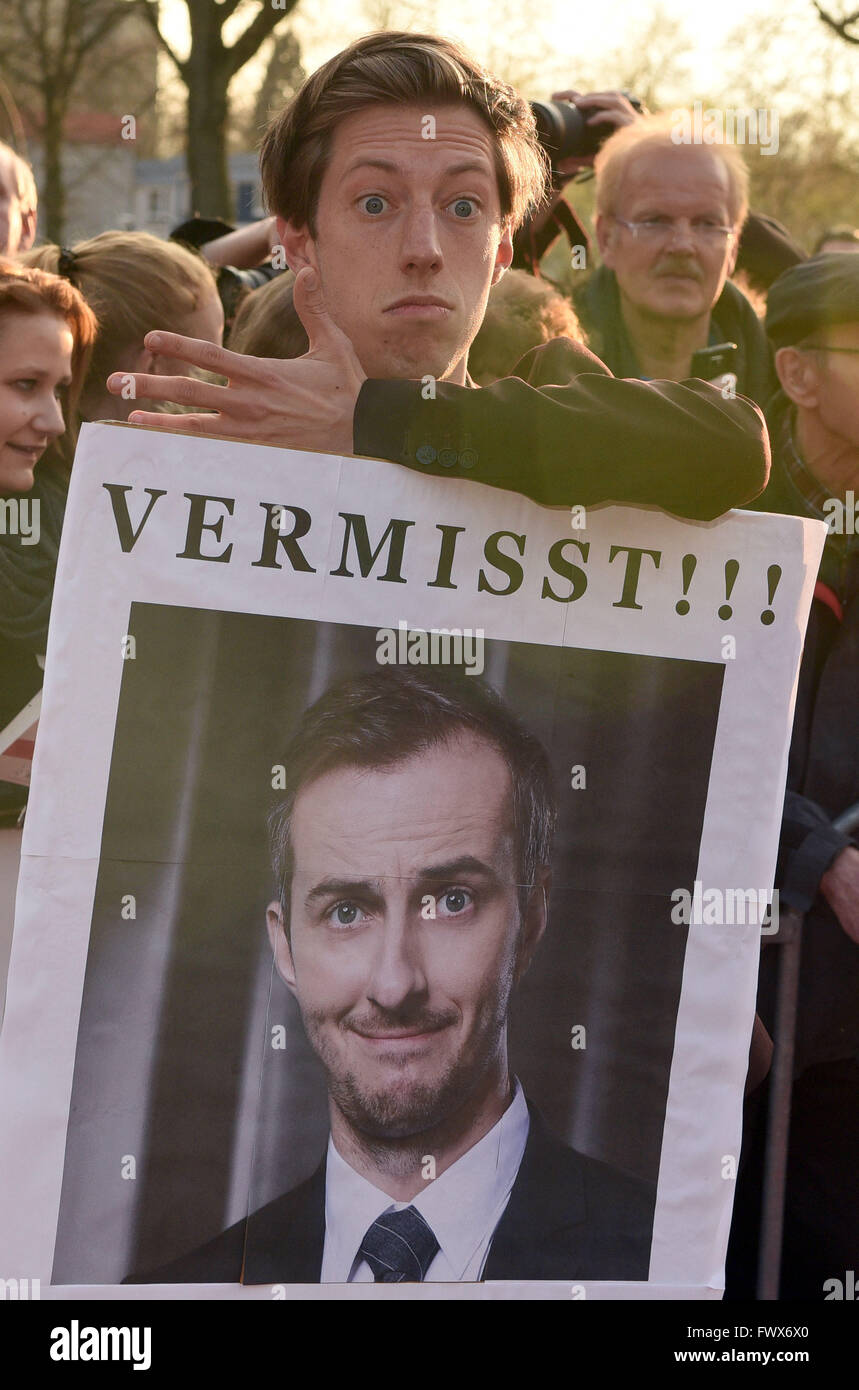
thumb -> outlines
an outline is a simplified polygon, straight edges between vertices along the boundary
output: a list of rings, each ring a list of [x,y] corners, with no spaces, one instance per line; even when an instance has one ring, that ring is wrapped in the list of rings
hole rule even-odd
[[[322,353],[336,346],[341,346],[345,338],[328,314],[318,272],[312,266],[305,266],[299,272],[293,284],[293,301],[296,312],[308,336],[310,353]]]

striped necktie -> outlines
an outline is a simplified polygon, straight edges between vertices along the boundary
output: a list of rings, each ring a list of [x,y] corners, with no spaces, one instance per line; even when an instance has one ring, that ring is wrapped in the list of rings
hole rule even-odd
[[[373,1222],[362,1240],[359,1253],[371,1268],[376,1282],[420,1282],[424,1280],[428,1270],[440,1247],[434,1233],[421,1215],[412,1205],[400,1211],[388,1212]]]

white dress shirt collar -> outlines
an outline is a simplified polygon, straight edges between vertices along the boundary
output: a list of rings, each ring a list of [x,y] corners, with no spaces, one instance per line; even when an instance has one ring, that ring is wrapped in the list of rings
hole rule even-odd
[[[396,1202],[352,1168],[329,1140],[326,1170],[326,1229],[322,1274],[323,1283],[373,1278],[363,1260],[358,1259],[358,1248],[370,1224],[385,1212],[414,1206],[432,1228],[440,1248],[426,1275],[431,1280],[479,1279],[492,1236],[506,1206],[523,1156],[529,1129],[529,1115],[524,1093],[517,1079],[512,1102],[493,1128],[439,1177],[431,1181],[409,1202]]]

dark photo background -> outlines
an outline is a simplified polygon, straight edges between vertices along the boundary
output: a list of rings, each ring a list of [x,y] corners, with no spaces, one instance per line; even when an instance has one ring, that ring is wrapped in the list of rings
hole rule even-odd
[[[80,1020],[52,1282],[112,1284],[189,1250],[309,1175],[323,1155],[327,1132],[324,1077],[303,1035],[296,1004],[273,970],[263,914],[274,892],[264,821],[275,800],[271,772],[301,712],[346,674],[377,670],[375,628],[135,603],[128,619],[137,654],[124,665]],[[656,1180],[687,930],[670,922],[670,893],[694,882],[723,677],[720,664],[487,641],[485,675],[550,751],[560,802],[548,931],[516,998],[510,1027],[512,1066],[556,1133],[579,1150]],[[586,789],[570,789],[571,766],[585,766]],[[276,1024],[286,1028],[286,1049],[268,1046]],[[571,1048],[573,1026],[585,1025],[587,1046]]]

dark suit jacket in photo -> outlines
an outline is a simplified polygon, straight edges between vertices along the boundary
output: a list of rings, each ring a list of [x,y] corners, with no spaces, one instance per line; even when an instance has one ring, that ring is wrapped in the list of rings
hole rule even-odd
[[[538,1111],[529,1103],[530,1129],[523,1157],[508,1203],[495,1232],[482,1276],[484,1280],[565,1280],[644,1281],[648,1276],[656,1185],[579,1153],[551,1135]],[[320,1283],[325,1231],[325,1161],[308,1180],[223,1232],[208,1243],[158,1269],[127,1277],[125,1283]]]

